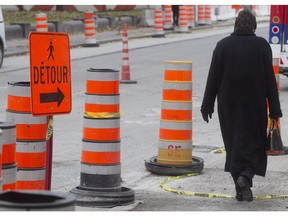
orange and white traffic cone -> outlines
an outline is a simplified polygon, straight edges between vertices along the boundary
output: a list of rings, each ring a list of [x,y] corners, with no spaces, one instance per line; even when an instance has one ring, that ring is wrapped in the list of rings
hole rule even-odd
[[[36,14],[36,31],[39,32],[48,32],[47,16],[45,13],[38,13],[40,14]]]
[[[163,28],[163,17],[162,10],[160,9],[155,9],[154,12],[154,32],[155,32],[153,36],[151,37],[165,37],[164,31]]]
[[[121,79],[120,83],[131,84],[136,84],[137,82],[130,79],[130,70],[129,57],[128,40],[128,27],[126,23],[124,23],[122,27],[122,42],[123,46],[122,49],[122,64]]]
[[[173,30],[172,19],[172,9],[171,5],[164,5],[164,30]]]
[[[206,22],[205,17],[205,5],[198,5],[198,25],[205,25]]]
[[[188,30],[188,19],[186,6],[180,6],[179,9],[179,32],[182,33],[186,33],[190,32]]]
[[[211,15],[211,5],[205,5],[205,24],[211,25],[212,24]]]
[[[104,203],[109,205],[134,203],[135,197],[134,191],[128,188],[121,187],[121,183],[120,138],[120,125],[119,100],[119,70],[107,69],[97,69],[91,68],[87,70],[85,102],[85,108],[83,128],[82,151],[80,177],[80,185],[70,191],[75,197],[77,204],[96,207],[98,202],[102,207]]]
[[[148,161],[145,162],[146,168],[153,173],[165,175],[178,175],[196,172],[200,173],[203,169],[203,159],[192,156],[192,61],[166,61],[162,97],[162,104],[160,126],[159,134],[158,153],[158,157],[153,157]]]
[[[84,44],[81,45],[84,47],[99,47],[99,44],[97,43],[96,36],[96,29],[95,24],[94,15],[92,11],[86,11],[84,15],[84,24],[85,36],[85,40]]]
[[[194,5],[187,5],[186,8],[187,8],[188,22],[188,28],[189,28],[193,29],[195,26],[195,19],[194,14],[195,16],[194,9]]]

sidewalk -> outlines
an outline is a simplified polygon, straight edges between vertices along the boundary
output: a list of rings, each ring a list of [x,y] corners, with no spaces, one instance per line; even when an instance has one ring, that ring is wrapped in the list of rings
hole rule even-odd
[[[22,38],[24,39],[14,39],[10,40],[6,37],[7,49],[4,56],[8,57],[16,55],[23,55],[29,53],[29,43],[28,39]],[[101,45],[101,44],[108,43],[116,41],[121,41],[122,37],[121,33],[117,30],[111,30],[109,31],[104,31],[96,32],[96,37],[97,43]],[[128,27],[128,38],[131,39],[150,37],[154,35],[154,27],[137,27],[131,26],[133,27]],[[207,25],[199,26],[195,28],[190,30],[190,33],[193,33],[193,31],[204,30],[210,28],[216,28],[226,26],[234,25],[234,20],[230,20],[214,22],[212,25]],[[75,33],[69,35],[70,41],[70,47],[73,48],[79,46],[84,43],[85,39],[84,34]],[[269,17],[257,17],[257,23],[269,22]],[[165,34],[173,34],[177,33],[177,29],[173,30],[164,31]],[[5,63],[5,57],[4,60]]]

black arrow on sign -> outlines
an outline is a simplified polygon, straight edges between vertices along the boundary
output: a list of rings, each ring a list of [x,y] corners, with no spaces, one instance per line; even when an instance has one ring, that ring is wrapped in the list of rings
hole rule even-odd
[[[63,100],[65,96],[64,95],[61,90],[60,90],[58,86],[57,88],[57,92],[47,93],[41,93],[40,96],[40,103],[46,103],[53,102],[57,102],[58,104],[57,106],[59,107]]]

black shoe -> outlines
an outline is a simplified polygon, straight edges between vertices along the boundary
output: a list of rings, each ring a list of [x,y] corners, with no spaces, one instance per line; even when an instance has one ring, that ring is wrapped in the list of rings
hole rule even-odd
[[[250,185],[248,181],[245,177],[241,176],[239,176],[238,180],[237,178],[237,183],[241,189],[241,191],[243,199],[250,202],[253,201],[253,196],[251,188],[250,190]]]
[[[244,200],[242,194],[240,193],[236,193],[235,199],[238,201],[243,201]]]
[[[236,193],[235,199],[238,201],[243,201],[242,192],[241,193],[241,189],[237,184],[235,185]]]

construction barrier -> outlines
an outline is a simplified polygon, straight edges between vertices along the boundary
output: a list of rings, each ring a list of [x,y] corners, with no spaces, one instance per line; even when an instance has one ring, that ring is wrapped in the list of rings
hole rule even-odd
[[[0,194],[0,211],[75,211],[75,202],[74,198],[66,194],[57,192],[43,191],[10,191]]]
[[[211,5],[205,5],[205,24],[211,25],[212,24],[211,13]]]
[[[186,6],[180,6],[179,9],[179,32],[184,33],[190,32],[188,30],[188,19]]]
[[[82,151],[80,177],[80,185],[70,191],[75,195],[78,205],[108,206],[112,204],[120,205],[134,202],[135,196],[133,191],[127,188],[121,187],[120,137],[119,90],[119,71],[110,69],[95,69],[91,68],[87,70],[84,119],[83,128]],[[96,89],[94,85],[99,85]]]
[[[206,24],[205,15],[205,5],[198,5],[198,9],[197,12],[198,10],[198,15],[197,24],[200,25],[204,25]]]
[[[2,131],[0,128],[0,192],[2,192],[2,184],[3,180],[2,175]]]
[[[164,5],[164,30],[173,30],[172,14],[172,9],[171,5]]]
[[[2,189],[3,191],[10,190],[14,190],[16,186],[16,177],[17,171],[16,158],[16,124],[9,122],[0,122],[0,128],[2,131],[2,168],[3,184]]]
[[[82,46],[87,47],[99,47],[99,44],[97,43],[96,36],[96,28],[95,24],[94,15],[93,11],[88,11],[84,13],[84,26],[85,40],[83,45],[82,43]]]
[[[187,8],[188,24],[188,28],[195,28],[195,19],[194,15],[195,17],[194,5],[187,5],[186,8]]]
[[[46,144],[47,146],[46,136],[48,125],[48,120],[46,116],[33,116],[31,110],[31,106],[28,105],[31,99],[30,92],[30,82],[17,82],[15,83],[8,83],[8,100],[7,104],[8,108],[6,112],[6,119],[8,122],[12,122],[16,124],[16,162],[18,167],[16,189],[19,190],[45,190],[45,182],[46,156]]]
[[[153,37],[165,37],[164,31],[163,28],[163,17],[162,10],[160,9],[155,9],[154,12],[154,33]]]
[[[45,13],[38,13],[40,14],[36,14],[36,31],[39,32],[48,32],[47,16]]]
[[[122,65],[121,78],[120,83],[130,84],[134,84],[138,82],[130,79],[130,70],[129,57],[128,40],[128,26],[125,22],[122,27]]]
[[[163,86],[162,99],[162,104],[160,126],[159,133],[158,154],[157,158],[153,157],[149,161],[145,163],[146,168],[150,171],[157,174],[178,175],[181,173],[185,174],[195,172],[201,172],[203,168],[203,160],[196,157],[192,158],[192,62],[188,61],[166,61]]]

